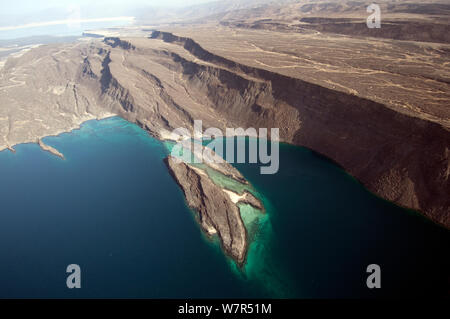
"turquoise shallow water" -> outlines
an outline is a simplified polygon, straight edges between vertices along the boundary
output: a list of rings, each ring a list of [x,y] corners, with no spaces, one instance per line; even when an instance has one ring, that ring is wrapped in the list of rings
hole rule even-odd
[[[79,130],[44,139],[45,143],[55,147],[65,155],[65,161],[41,150],[35,143],[16,146],[17,153],[0,152],[0,297],[154,297],[158,298],[235,297],[356,297],[426,295],[441,293],[446,287],[449,240],[448,231],[428,222],[415,213],[398,208],[371,195],[335,165],[305,149],[282,144],[280,151],[280,172],[276,175],[260,175],[258,165],[235,164],[253,185],[257,194],[264,202],[267,211],[264,216],[248,207],[242,207],[242,214],[250,226],[253,240],[245,269],[238,269],[222,252],[216,240],[210,240],[202,234],[191,212],[186,206],[182,193],[169,174],[162,160],[169,153],[164,144],[150,137],[138,127],[119,118],[112,118],[100,121],[89,121]],[[365,287],[365,266],[376,262],[382,266],[382,290],[371,291]],[[82,273],[82,288],[77,290],[66,289],[66,266],[73,263],[80,264]]]

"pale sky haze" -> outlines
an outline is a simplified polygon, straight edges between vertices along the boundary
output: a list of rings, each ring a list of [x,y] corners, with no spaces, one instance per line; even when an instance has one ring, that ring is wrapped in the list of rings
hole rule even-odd
[[[79,8],[80,16],[81,19],[89,19],[106,18],[124,16],[134,16],[141,8],[160,7],[179,7],[211,2],[213,0],[94,0],[42,0],[38,1],[34,0],[16,0],[10,1],[4,0],[0,0],[0,27],[7,27],[45,22],[50,21],[56,21],[68,19],[73,8]]]

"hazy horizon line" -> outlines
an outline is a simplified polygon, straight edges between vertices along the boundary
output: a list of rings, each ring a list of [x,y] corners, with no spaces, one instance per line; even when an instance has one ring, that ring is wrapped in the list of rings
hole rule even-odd
[[[96,18],[74,19],[68,19],[48,21],[42,22],[28,23],[20,25],[0,27],[0,31],[4,31],[22,29],[38,27],[54,25],[71,24],[77,24],[95,22],[123,21],[128,21],[132,22],[136,20],[136,18],[132,16],[120,16],[118,17]]]

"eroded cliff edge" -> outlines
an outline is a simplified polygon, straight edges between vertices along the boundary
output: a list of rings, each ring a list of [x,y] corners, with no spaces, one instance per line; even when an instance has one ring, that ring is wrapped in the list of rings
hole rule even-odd
[[[241,64],[207,51],[194,40],[169,33],[155,31],[151,37],[180,45],[197,58],[220,67],[219,72],[226,73],[220,77],[219,92],[226,92],[219,95],[209,83],[216,82],[206,78],[203,85],[204,94],[212,99],[213,103],[224,118],[228,118],[242,127],[279,127],[281,131],[281,138],[286,142],[310,148],[332,159],[363,183],[367,188],[379,196],[402,206],[418,210],[436,222],[450,228],[450,200],[448,196],[450,192],[450,134],[447,126],[420,118],[418,114],[397,111],[385,105],[350,94],[333,90],[295,78]],[[195,82],[198,75],[194,73],[192,77]],[[446,123],[446,117],[442,117],[442,122]],[[203,72],[199,71],[204,78]]]
[[[400,205],[418,210],[437,222],[450,228],[450,187],[449,183],[450,167],[449,157],[450,139],[448,128],[438,121],[425,119],[411,113],[398,111],[383,104],[275,72],[245,65],[208,51],[192,39],[162,32],[154,32],[151,39],[140,38],[95,40],[83,43],[44,46],[30,51],[22,57],[8,60],[2,71],[0,103],[6,106],[0,110],[1,149],[68,130],[85,120],[115,114],[138,124],[159,139],[163,133],[178,127],[192,128],[194,119],[202,119],[204,127],[280,128],[281,141],[308,147],[334,160],[376,194]]]

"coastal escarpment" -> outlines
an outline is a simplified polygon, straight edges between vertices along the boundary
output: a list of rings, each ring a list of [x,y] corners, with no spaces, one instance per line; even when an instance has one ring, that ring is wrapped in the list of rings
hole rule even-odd
[[[445,113],[425,114],[410,108],[399,108],[364,97],[358,92],[346,93],[347,89],[338,90],[279,72],[267,67],[258,68],[223,56],[216,51],[206,49],[195,40],[165,32],[154,32],[151,38],[118,38],[63,45],[43,46],[30,51],[21,57],[8,60],[2,70],[0,103],[7,108],[0,110],[0,149],[69,130],[85,120],[115,114],[139,125],[157,138],[162,138],[163,133],[180,127],[192,131],[194,119],[202,120],[204,128],[279,128],[281,141],[310,148],[336,162],[374,193],[397,204],[420,211],[435,221],[450,227],[449,145],[450,140]],[[255,48],[260,56],[277,55],[275,60],[284,56]],[[445,97],[445,86],[440,94]]]
[[[199,59],[218,66],[214,69],[175,57],[183,66],[183,72],[195,88],[202,91],[209,99],[222,116],[237,125],[245,127],[280,127],[281,139],[286,142],[308,147],[332,159],[363,183],[368,189],[381,197],[406,207],[422,211],[426,216],[448,227],[450,223],[450,201],[447,195],[450,191],[449,173],[450,163],[449,153],[450,135],[448,128],[438,123],[420,118],[407,112],[399,112],[387,106],[352,94],[336,91],[314,84],[266,70],[249,67],[208,52],[192,39],[181,37],[165,32],[154,32],[152,38],[178,44]]]

